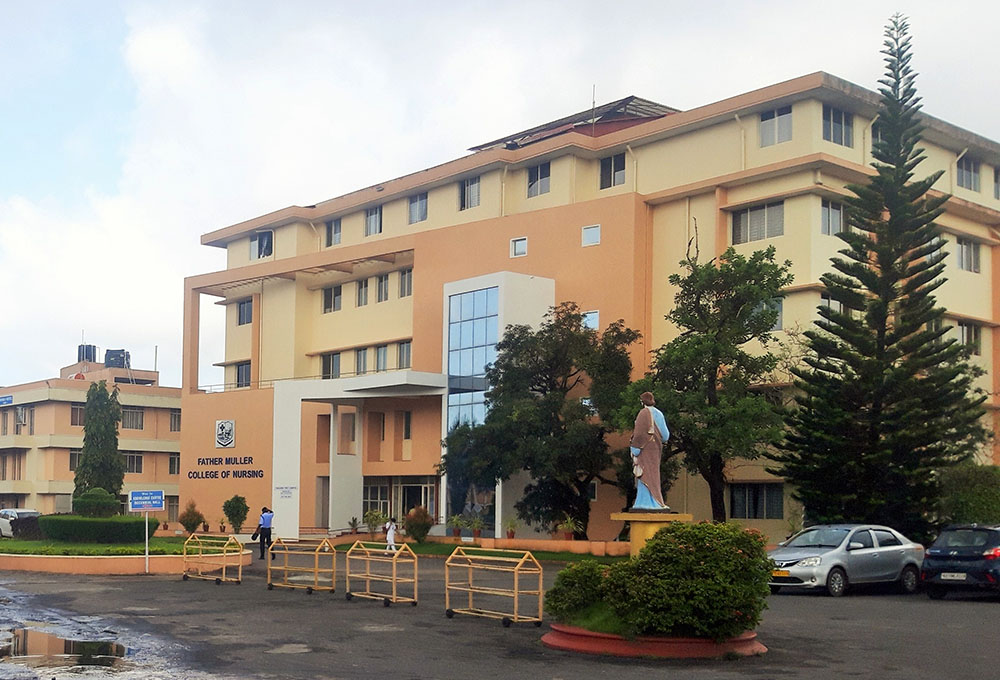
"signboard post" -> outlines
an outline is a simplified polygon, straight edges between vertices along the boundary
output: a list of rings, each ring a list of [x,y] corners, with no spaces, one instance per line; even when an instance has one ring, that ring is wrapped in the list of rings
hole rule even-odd
[[[129,512],[144,511],[145,523],[145,573],[149,574],[149,539],[148,522],[149,510],[160,511],[165,509],[164,500],[164,492],[161,490],[134,490],[129,492]]]

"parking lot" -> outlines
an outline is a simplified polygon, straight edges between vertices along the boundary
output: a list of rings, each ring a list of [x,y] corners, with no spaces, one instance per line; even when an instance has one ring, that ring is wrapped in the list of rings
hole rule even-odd
[[[8,592],[32,594],[25,602],[36,621],[61,611],[138,647],[148,645],[156,654],[140,649],[135,662],[159,669],[167,677],[324,678],[549,678],[553,679],[677,677],[682,678],[994,678],[1000,657],[995,621],[1000,611],[999,598],[971,596],[931,602],[925,595],[901,596],[888,589],[869,588],[836,599],[810,593],[772,595],[758,634],[770,653],[758,658],[693,662],[629,660],[579,656],[547,649],[538,642],[543,629],[527,624],[504,629],[497,620],[444,615],[444,560],[420,559],[420,605],[385,607],[373,600],[345,600],[341,572],[337,592],[307,594],[301,590],[267,590],[261,562],[256,561],[240,586],[168,577],[75,577],[0,571],[0,582]],[[550,585],[561,565],[546,563],[545,583]],[[162,677],[151,670],[145,677]]]

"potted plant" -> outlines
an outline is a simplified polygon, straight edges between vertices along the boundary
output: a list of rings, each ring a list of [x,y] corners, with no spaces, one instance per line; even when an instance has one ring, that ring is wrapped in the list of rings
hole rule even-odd
[[[170,529],[169,528],[169,523],[165,521],[161,522],[161,529],[166,530]]]
[[[225,524],[225,520],[220,518],[219,523],[219,532],[221,533],[225,533],[226,526]]]
[[[349,522],[349,527],[351,531],[351,534],[357,534],[360,526],[360,520],[356,517],[352,517]]]
[[[580,522],[573,518],[567,513],[562,521],[556,525],[557,530],[563,532],[564,538],[566,540],[573,540],[575,533],[582,532],[582,526]]]
[[[222,507],[225,518],[233,529],[233,533],[238,534],[242,532],[243,525],[249,512],[249,507],[244,496],[235,495],[225,502]]]
[[[515,536],[515,532],[519,525],[518,519],[514,518],[510,518],[505,520],[503,524],[506,534],[507,539],[513,539]]]
[[[189,501],[185,509],[178,518],[178,520],[189,534],[195,533],[199,525],[205,522],[204,515],[197,509],[194,501]]]
[[[205,532],[207,535],[208,531],[208,522],[202,522],[201,525],[201,530]]]
[[[447,522],[447,526],[451,529],[453,537],[460,537],[462,528],[465,526],[465,519],[460,515],[452,515]]]
[[[478,515],[475,515],[468,521],[467,526],[472,530],[474,538],[479,538],[484,527],[485,527],[485,523],[482,517]]]
[[[379,510],[371,509],[364,513],[363,520],[369,531],[371,539],[374,541],[376,533],[380,531],[385,523],[389,518]]]

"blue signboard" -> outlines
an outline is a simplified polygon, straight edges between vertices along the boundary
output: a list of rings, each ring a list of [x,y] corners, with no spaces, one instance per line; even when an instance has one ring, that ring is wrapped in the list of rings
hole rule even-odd
[[[12,395],[6,395],[4,396],[0,396],[0,406],[13,404],[12,403]]]
[[[138,511],[156,511],[165,509],[164,491],[160,490],[143,490],[141,491],[129,491],[129,510],[133,512]]]

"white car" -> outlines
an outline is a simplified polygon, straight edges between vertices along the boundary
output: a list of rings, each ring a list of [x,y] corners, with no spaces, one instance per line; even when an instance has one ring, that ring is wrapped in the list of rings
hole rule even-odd
[[[2,509],[0,512],[0,537],[4,537],[13,538],[13,533],[11,525],[11,520],[28,517],[36,517],[42,514],[34,509]]]

